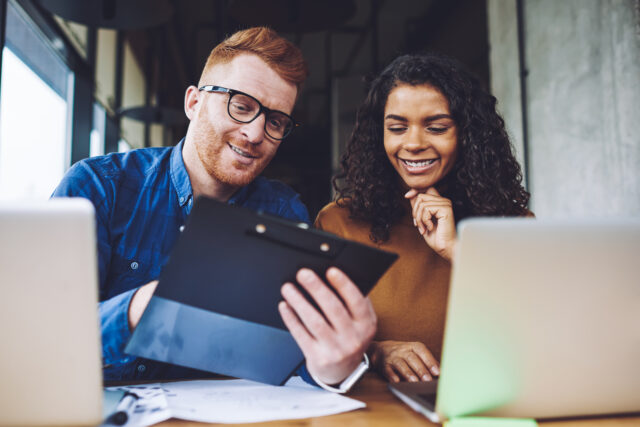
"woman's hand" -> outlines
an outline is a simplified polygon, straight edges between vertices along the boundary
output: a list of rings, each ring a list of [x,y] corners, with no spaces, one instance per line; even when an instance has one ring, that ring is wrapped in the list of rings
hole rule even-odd
[[[414,382],[423,381],[431,381],[434,377],[439,376],[439,364],[424,344],[419,342],[387,341],[372,342],[370,348],[371,362],[374,368],[391,382],[408,381]]]
[[[412,214],[414,223],[425,240],[428,245],[441,256],[450,262],[452,261],[456,242],[456,231],[452,205],[450,200],[441,196],[435,188],[432,187],[421,193],[414,189],[409,190],[405,195],[405,198],[409,199],[412,207]]]

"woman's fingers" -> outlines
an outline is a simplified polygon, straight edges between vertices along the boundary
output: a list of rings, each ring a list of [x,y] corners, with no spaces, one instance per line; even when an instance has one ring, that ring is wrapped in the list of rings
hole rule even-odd
[[[441,196],[435,187],[429,187],[425,192],[425,194],[430,195],[436,196],[437,197],[441,197]]]
[[[437,208],[446,208],[451,206],[450,200],[435,194],[425,193],[416,193],[411,200],[412,210],[412,214],[415,219],[420,217],[419,211],[424,209],[424,207]]]
[[[427,368],[432,376],[440,376],[439,364],[435,358],[431,353],[426,346],[421,343],[417,343],[417,345],[413,349],[414,353],[418,356]]]
[[[414,189],[410,189],[404,196],[405,198],[410,199],[414,197],[418,194],[418,191]]]
[[[448,199],[441,196],[435,188],[430,188],[421,193],[414,189],[408,191],[405,195],[410,201],[412,210],[413,222],[417,228],[419,233],[424,237],[426,243],[439,254],[446,259],[451,262],[453,257],[453,248],[455,247],[456,233],[452,202]]]
[[[383,370],[383,374],[385,378],[391,382],[395,383],[400,382],[400,378],[395,372],[392,366],[392,365],[389,364],[384,366]]]
[[[380,342],[375,342],[372,346],[372,360],[374,367],[390,381],[410,381],[414,382],[421,381],[430,381],[435,376],[439,375],[438,363],[424,344],[419,342],[385,341]]]
[[[428,367],[424,362],[415,352],[412,352],[407,355],[406,361],[409,366],[415,374],[418,379],[422,381],[430,381],[433,379]]]
[[[441,218],[446,217],[447,213],[446,210],[451,208],[447,200],[420,200],[416,202],[413,212],[414,218],[420,234],[424,234],[427,231],[431,233],[435,230],[437,221]]]
[[[418,377],[412,369],[404,358],[398,358],[393,361],[392,366],[395,372],[397,372],[401,378],[401,380],[413,382],[417,382],[420,381]]]

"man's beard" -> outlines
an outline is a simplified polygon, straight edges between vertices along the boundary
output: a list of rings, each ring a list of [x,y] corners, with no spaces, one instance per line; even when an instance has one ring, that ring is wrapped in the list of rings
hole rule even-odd
[[[208,126],[200,125],[196,131],[195,136],[195,145],[197,154],[201,163],[209,175],[217,181],[226,185],[240,188],[245,186],[252,182],[264,169],[273,157],[265,158],[264,155],[260,158],[255,160],[251,165],[244,165],[232,159],[231,162],[223,160],[229,155],[223,151],[231,149],[227,146],[227,141],[233,144],[234,141],[228,136],[219,133],[207,122]],[[268,141],[264,141],[261,143],[268,143]],[[242,143],[237,146],[242,147]]]
[[[214,143],[199,141],[196,142],[196,148],[199,159],[209,175],[219,182],[230,186],[239,187],[244,187],[254,180],[257,175],[262,171],[262,168],[254,173],[248,172],[249,168],[253,168],[253,166],[242,165],[235,161],[225,167],[221,158],[221,154],[223,150],[227,149],[225,142],[219,139],[220,137],[216,134],[215,139],[209,138],[205,141],[209,141],[218,140]],[[248,171],[240,174],[230,172],[229,169],[237,171],[244,169]]]

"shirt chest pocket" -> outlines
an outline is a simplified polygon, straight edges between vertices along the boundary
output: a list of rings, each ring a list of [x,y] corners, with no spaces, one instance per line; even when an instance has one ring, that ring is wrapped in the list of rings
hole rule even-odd
[[[151,253],[137,252],[127,254],[122,254],[116,253],[112,258],[110,273],[111,277],[107,280],[113,285],[110,291],[111,296],[116,295],[141,286],[153,280],[157,279],[159,272],[156,272],[157,268],[154,268],[154,258]]]

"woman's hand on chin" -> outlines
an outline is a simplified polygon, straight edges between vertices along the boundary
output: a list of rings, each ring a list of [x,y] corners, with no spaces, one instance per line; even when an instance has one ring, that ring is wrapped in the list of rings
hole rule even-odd
[[[369,348],[369,352],[374,369],[384,376],[389,382],[409,381],[413,382],[426,381],[430,381],[439,375],[439,364],[424,344],[420,342],[390,341],[378,341],[371,344]]]
[[[425,191],[421,192],[415,189],[411,189],[405,194],[405,198],[409,199],[412,207],[412,214],[415,226],[416,226],[428,245],[441,256],[452,263],[457,238],[452,203],[449,199],[442,197],[435,188],[431,187]]]

